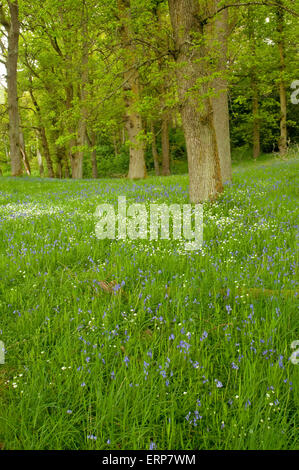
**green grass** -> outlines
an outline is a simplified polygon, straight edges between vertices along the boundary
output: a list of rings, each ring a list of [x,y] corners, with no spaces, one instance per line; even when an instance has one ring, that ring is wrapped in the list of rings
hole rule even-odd
[[[296,268],[297,264],[296,237],[298,226],[298,159],[235,166],[234,182],[216,203],[204,205],[204,244],[202,250],[183,254],[177,242],[160,240],[156,242],[136,241],[98,240],[95,235],[94,209],[102,202],[116,203],[118,195],[125,195],[128,202],[188,203],[187,176],[153,177],[135,183],[124,180],[70,181],[0,178],[0,339],[6,344],[5,364],[0,365],[0,445],[6,449],[147,449],[151,446],[158,449],[298,449],[299,366],[290,361],[292,341],[299,340]],[[123,281],[122,288],[113,290],[109,286]],[[99,281],[109,282],[108,289],[101,289]]]

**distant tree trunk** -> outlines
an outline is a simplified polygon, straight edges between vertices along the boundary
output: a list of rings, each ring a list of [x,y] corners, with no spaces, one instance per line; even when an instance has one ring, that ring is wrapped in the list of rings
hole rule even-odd
[[[69,178],[71,177],[70,164],[65,148],[64,146],[63,148],[63,153],[64,171],[64,178],[68,179]]]
[[[68,160],[66,150],[64,146],[60,147],[57,147],[56,152],[56,159],[57,157],[56,164],[56,178],[62,179],[68,172]]]
[[[39,132],[40,134],[42,147],[44,156],[46,160],[48,175],[49,178],[54,178],[54,174],[53,165],[50,153],[46,131],[43,125],[39,125]]]
[[[61,133],[61,128],[60,130],[56,124],[52,121],[53,128],[54,128],[51,133],[51,138],[49,141],[50,147],[51,145],[52,152],[55,156],[55,178],[59,179],[63,178],[63,168],[65,160],[69,161],[69,157],[68,150],[62,145],[63,146],[58,146],[57,142]]]
[[[118,155],[118,145],[116,133],[113,137],[113,140],[114,154],[116,158]]]
[[[212,43],[216,40],[216,45],[218,52],[216,71],[222,74],[213,80],[212,85],[215,91],[215,96],[212,97],[212,103],[214,120],[220,163],[222,179],[222,183],[231,182],[232,178],[231,152],[230,141],[229,117],[228,98],[228,84],[225,75],[227,64],[228,23],[228,10],[226,9],[215,16],[215,19],[208,24],[207,28],[211,36]],[[216,0],[215,7],[220,2]],[[212,44],[212,49],[215,49],[215,45]]]
[[[154,162],[155,174],[157,176],[161,175],[160,174],[159,157],[157,149],[156,135],[155,131],[155,127],[153,121],[151,123],[152,142],[152,153]]]
[[[22,161],[19,137],[20,133],[19,126],[19,113],[18,102],[17,79],[17,70],[19,47],[19,37],[20,31],[18,0],[12,1],[8,1],[10,19],[8,20],[5,15],[2,5],[0,5],[0,19],[1,23],[6,29],[8,37],[8,50],[6,62],[7,78],[7,93],[9,122],[9,131],[10,153],[12,176],[20,176],[22,173]]]
[[[255,77],[255,75],[252,75],[251,79],[252,97],[252,102],[253,124],[253,158],[256,159],[259,157],[260,153],[260,131],[259,108],[259,99],[257,87],[257,83]]]
[[[71,166],[72,174],[72,179],[81,179],[83,175],[83,162],[82,153],[79,153],[76,149],[78,143],[76,137],[77,134],[71,122],[72,117],[70,115],[70,121],[68,125],[68,131],[71,137],[70,138],[68,146],[69,146],[69,158]],[[74,88],[72,84],[68,84],[66,87],[66,108],[71,114],[73,105],[74,93]]]
[[[49,148],[48,141],[45,128],[42,121],[42,117],[40,108],[38,103],[33,93],[32,78],[33,77],[29,77],[30,84],[29,91],[34,107],[35,107],[39,123],[38,128],[38,129],[40,136],[43,153],[46,160],[48,175],[49,178],[54,178],[54,174],[53,165]]]
[[[206,81],[207,69],[202,59],[207,55],[206,46],[202,44],[192,47],[194,40],[194,34],[203,39],[203,25],[200,21],[198,0],[168,0],[171,20],[175,40],[176,60],[178,65],[177,72],[178,89],[180,104],[180,108],[187,150],[189,173],[189,193],[191,202],[196,203],[215,199],[223,190],[220,165],[211,99],[207,97],[209,87]],[[199,104],[198,97],[202,97]],[[203,80],[198,83],[199,79]],[[196,92],[192,91],[196,88]]]
[[[278,41],[278,45],[280,62],[280,79],[279,83],[280,105],[280,128],[279,151],[281,156],[285,156],[287,152],[287,103],[285,81],[284,75],[285,73],[285,52],[284,29],[284,10],[278,6],[276,13],[277,13],[277,31],[279,35]],[[281,0],[278,0],[278,4],[282,4]]]
[[[85,119],[82,115],[79,122],[78,131],[78,144],[80,147],[73,157],[72,164],[72,177],[75,179],[82,178],[83,176],[83,170],[84,150],[86,143],[85,137],[86,135],[86,123]]]
[[[44,175],[44,169],[42,157],[38,144],[37,145],[37,157],[39,169],[39,173],[41,177]]]
[[[252,133],[253,153],[253,157],[255,160],[259,157],[261,148],[260,147],[260,129],[259,106],[259,99],[258,80],[256,66],[256,58],[255,35],[253,23],[253,14],[252,7],[248,7],[248,21],[250,48],[252,64],[250,68],[250,79],[252,102],[252,114],[253,128]]]
[[[92,178],[97,180],[98,176],[97,157],[96,147],[97,143],[96,133],[93,130],[91,133],[91,139],[88,134],[89,133],[86,134],[89,141],[90,145],[92,148],[91,154],[92,170]]]
[[[170,153],[169,134],[169,130],[171,121],[170,117],[170,113],[167,107],[166,101],[165,97],[166,97],[172,84],[169,79],[169,75],[165,75],[165,67],[164,63],[163,58],[159,58],[157,62],[159,73],[160,71],[162,80],[160,85],[161,105],[162,110],[161,133],[162,161],[162,175],[167,176],[171,174],[170,169]],[[158,3],[156,3],[156,7],[154,8],[154,12],[156,19],[159,30],[163,30],[164,26],[163,14],[161,8],[157,8]],[[170,42],[170,38],[167,34],[166,42],[163,47],[163,51],[166,52],[171,48]]]
[[[22,157],[23,165],[24,163],[25,170],[28,176],[32,175],[31,174],[30,164],[27,155],[25,145],[24,137],[23,132],[21,126],[19,128],[19,135],[20,149]]]
[[[96,149],[93,149],[92,152],[91,156],[92,160],[92,177],[93,179],[97,179],[98,177],[97,157]]]
[[[164,115],[162,118],[161,134],[162,150],[162,175],[164,176],[168,176],[171,174],[170,169],[170,156],[169,135],[169,120],[167,115]]]
[[[73,178],[83,178],[83,163],[86,143],[87,121],[88,116],[87,101],[87,87],[89,75],[88,64],[89,66],[89,59],[88,55],[89,51],[88,42],[88,18],[87,13],[84,2],[83,8],[82,19],[82,54],[81,61],[82,67],[81,74],[81,83],[80,98],[81,104],[79,124],[78,131],[78,143],[80,147],[78,154],[78,163],[80,166],[78,173],[73,171]]]
[[[125,129],[125,125],[123,125],[121,129],[121,144],[124,145],[125,145],[126,140]]]
[[[83,163],[82,152],[75,151],[71,150],[71,160],[72,178],[75,179],[82,179],[83,175]]]
[[[62,162],[60,157],[58,153],[57,155],[56,171],[56,175],[55,175],[57,179],[61,179],[62,177]]]
[[[145,150],[145,144],[143,138],[143,127],[142,118],[136,107],[139,99],[140,91],[138,71],[135,62],[136,57],[134,46],[130,40],[131,33],[128,20],[129,16],[130,0],[118,0],[119,12],[122,20],[121,25],[121,34],[124,50],[125,69],[124,76],[124,88],[126,112],[125,123],[127,133],[130,146],[130,159],[128,177],[131,179],[146,178]]]

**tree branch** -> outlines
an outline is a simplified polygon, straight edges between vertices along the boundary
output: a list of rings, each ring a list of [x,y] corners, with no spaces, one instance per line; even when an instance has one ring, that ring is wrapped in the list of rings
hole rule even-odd
[[[277,7],[286,11],[292,15],[298,18],[299,18],[299,14],[295,11],[294,10],[284,6],[280,3],[277,3],[272,1],[263,0],[261,1],[246,2],[244,3],[229,4],[225,5],[218,9],[216,9],[214,13],[201,19],[200,15],[196,15],[197,18],[199,22],[203,25],[205,25],[209,19],[213,18],[216,15],[222,11],[228,8],[235,7],[252,6],[250,5],[257,6],[268,6]]]
[[[5,27],[5,28],[7,31],[9,30],[11,25],[9,20],[7,18],[2,4],[0,4],[0,24]]]
[[[278,3],[270,1],[262,1],[258,2],[252,2],[236,4],[232,4],[221,7],[216,13],[218,13],[227,8],[232,7],[247,6],[254,5],[259,6],[257,5],[267,6],[271,6],[278,7],[288,12],[294,16],[299,18],[299,14],[295,11],[289,8],[284,6],[280,3]]]

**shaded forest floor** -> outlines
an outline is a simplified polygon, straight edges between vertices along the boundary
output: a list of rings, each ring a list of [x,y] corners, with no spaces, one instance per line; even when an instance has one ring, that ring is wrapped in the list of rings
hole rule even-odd
[[[188,203],[188,177],[183,175],[132,182],[123,179],[68,181],[26,178],[17,181],[10,178],[0,178],[0,339],[5,345],[5,364],[0,365],[0,447],[11,449],[298,449],[298,364],[291,362],[292,342],[299,339],[297,263],[296,238],[298,234],[298,159],[278,160],[234,166],[234,181],[215,204],[204,204],[204,244],[200,251],[185,252],[179,242],[170,240],[97,240],[95,233],[95,208],[104,201],[116,205],[118,196],[126,196],[128,204],[135,202]]]

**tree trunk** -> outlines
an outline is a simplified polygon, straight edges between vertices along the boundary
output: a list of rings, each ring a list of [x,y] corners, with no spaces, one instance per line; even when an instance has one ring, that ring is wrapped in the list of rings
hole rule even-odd
[[[62,162],[59,155],[57,155],[56,172],[56,177],[57,179],[61,179],[62,177]]]
[[[128,12],[130,7],[130,0],[118,0],[119,11],[121,18],[121,36],[124,48],[124,60],[125,64],[124,81],[125,106],[126,108],[125,125],[130,146],[130,159],[128,177],[132,179],[146,178],[145,149],[145,144],[143,138],[143,130],[142,117],[136,108],[139,98],[140,91],[138,71],[135,62],[136,56],[135,49],[130,40],[131,32],[129,24],[129,16]]]
[[[285,71],[285,53],[284,30],[284,13],[283,9],[278,7],[277,10],[277,31],[279,35],[278,41],[278,45],[280,62],[280,80],[279,84],[280,104],[280,128],[279,151],[281,156],[285,156],[287,152],[287,103],[285,81],[284,77]],[[281,0],[278,0],[278,3],[281,4]]]
[[[2,5],[0,6],[1,10],[1,23],[6,28],[8,35],[8,52],[6,61],[7,79],[7,93],[9,120],[9,131],[10,153],[12,176],[20,176],[22,173],[22,160],[19,137],[20,133],[17,84],[17,70],[19,47],[19,36],[20,32],[19,13],[18,0],[13,1],[8,1],[8,3],[10,14],[10,20],[6,20],[3,11]]]
[[[115,133],[113,137],[113,141],[114,153],[115,157],[117,157],[119,152],[118,149],[118,145],[117,136]]]
[[[37,142],[37,157],[39,169],[40,178],[41,177],[44,175],[44,169],[42,157],[38,144]]]
[[[145,147],[144,143],[140,138],[143,129],[141,116],[137,112],[131,111],[126,117],[126,128],[130,145],[130,160],[129,167],[128,178],[133,179],[146,178],[145,153]],[[126,99],[127,109],[129,109],[130,105]]]
[[[87,101],[88,92],[87,94],[87,87],[89,75],[88,65],[88,55],[89,51],[88,42],[88,27],[87,29],[88,19],[86,9],[84,3],[84,7],[82,15],[82,42],[82,52],[81,63],[82,67],[81,74],[80,106],[80,116],[78,130],[78,144],[80,148],[78,152],[77,163],[81,167],[72,172],[73,178],[83,178],[83,163],[86,144],[87,120],[88,116]]]
[[[255,36],[252,15],[253,14],[252,7],[248,7],[249,38],[250,44],[250,48],[252,64],[250,68],[250,82],[251,86],[252,106],[252,112],[253,128],[252,132],[253,152],[253,157],[256,161],[260,154],[260,129],[259,106],[259,99],[258,80],[256,66],[256,59]]]
[[[169,129],[171,122],[170,116],[171,116],[169,109],[166,102],[166,97],[169,92],[170,88],[173,84],[171,80],[169,80],[169,76],[165,74],[163,59],[162,57],[157,60],[158,69],[161,74],[162,81],[159,88],[160,88],[161,103],[160,104],[162,112],[161,130],[162,162],[162,175],[167,176],[171,174],[170,169],[170,156],[169,133]],[[163,14],[161,8],[156,8],[155,13],[156,19],[159,29],[163,30],[164,26]],[[166,42],[163,46],[163,52],[167,52],[171,47],[170,42],[170,38],[167,34]]]
[[[225,75],[227,63],[228,22],[228,10],[226,9],[221,12],[207,25],[207,29],[210,35],[210,39],[212,43],[216,40],[216,45],[218,52],[216,71],[221,74],[213,80],[212,84],[215,94],[212,98],[212,103],[214,120],[220,163],[222,179],[223,184],[232,181],[231,149],[230,142],[229,116],[228,99],[228,84]],[[215,44],[210,47],[215,51]],[[220,3],[216,0],[215,7]]]
[[[253,74],[251,79],[252,97],[252,101],[253,123],[253,158],[256,159],[259,157],[260,153],[260,131],[259,108],[259,100],[256,80],[254,75]]]
[[[187,150],[189,173],[189,193],[191,203],[197,203],[215,199],[223,190],[220,165],[211,99],[207,95],[209,88],[206,80],[207,72],[207,67],[202,59],[207,55],[205,44],[201,44],[194,48],[194,35],[203,40],[203,26],[199,19],[199,4],[197,0],[168,0],[171,20],[175,41],[178,88],[181,114]]]
[[[97,141],[95,132],[92,132],[91,138],[92,154],[91,152],[92,168],[92,178],[97,179],[98,177],[97,157],[96,148]]]
[[[71,122],[72,117],[70,114],[70,121],[68,127],[68,131],[70,135],[69,146],[69,158],[71,166],[72,174],[72,179],[81,179],[83,175],[83,154],[79,152],[75,149],[77,145],[76,133],[73,126]],[[73,103],[74,95],[74,89],[72,84],[69,84],[66,88],[66,107],[69,111],[71,115],[72,112]]]
[[[86,134],[86,138],[88,141],[89,145],[91,148],[91,154],[92,172],[92,178],[97,180],[98,176],[97,157],[96,147],[97,143],[97,138],[96,134],[92,129],[91,134],[91,136],[90,137],[87,131]]]
[[[170,169],[170,156],[169,135],[169,120],[167,116],[168,115],[164,115],[162,119],[161,133],[162,151],[162,175],[164,176],[168,176],[171,174]]]
[[[78,144],[80,147],[78,151],[73,155],[72,164],[72,178],[75,179],[82,178],[83,176],[83,169],[84,151],[86,144],[85,135],[86,137],[86,122],[83,116],[82,115],[79,122],[78,131]]]
[[[121,129],[121,145],[124,146],[126,141],[125,129],[125,125],[123,125]]]
[[[64,172],[64,179],[65,177],[67,179],[71,177],[70,164],[65,147],[63,147],[62,152],[63,152],[63,156]]]
[[[160,174],[159,157],[157,149],[156,135],[155,131],[155,127],[153,121],[151,123],[152,142],[152,154],[154,162],[155,174],[157,176],[161,175]]]
[[[83,175],[83,163],[82,152],[75,151],[72,149],[72,145],[70,145],[71,166],[71,171],[73,180],[74,179],[82,179]]]
[[[48,175],[49,178],[54,178],[54,174],[53,165],[49,148],[48,141],[45,128],[42,121],[42,117],[40,108],[38,103],[33,93],[32,78],[33,77],[29,77],[30,85],[29,90],[31,98],[31,99],[36,110],[37,115],[39,123],[38,128],[38,129],[40,136],[43,153],[46,160]]]
[[[39,127],[39,132],[40,134],[42,147],[44,156],[46,160],[48,175],[49,178],[54,178],[54,174],[53,165],[50,153],[46,131],[42,123]]]
[[[20,122],[19,133],[19,137],[20,149],[22,157],[23,164],[25,168],[25,170],[28,176],[32,175],[31,174],[30,164],[27,155],[25,145],[24,137],[23,132],[21,128],[21,124]]]
[[[69,171],[65,169],[68,168],[68,160],[66,150],[63,146],[61,147],[57,147],[56,152],[57,159],[56,166],[56,178],[62,179],[64,175],[64,172]]]

